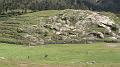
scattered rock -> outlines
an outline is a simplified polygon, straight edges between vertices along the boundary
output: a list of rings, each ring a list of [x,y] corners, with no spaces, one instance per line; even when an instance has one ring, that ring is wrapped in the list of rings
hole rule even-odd
[[[116,37],[108,37],[108,39],[114,40],[118,40],[117,39]]]
[[[0,57],[1,60],[5,60],[7,58],[3,57]]]
[[[33,45],[37,44],[52,43],[56,43],[54,44],[61,43],[81,43],[85,42],[92,43],[93,41],[97,41],[97,39],[105,39],[108,35],[104,33],[108,33],[110,37],[113,37],[108,39],[112,39],[115,40],[120,38],[120,37],[116,31],[120,32],[120,26],[118,24],[114,23],[114,21],[108,17],[100,14],[99,12],[95,12],[87,10],[79,10],[65,9],[67,10],[63,10],[58,14],[54,16],[50,16],[47,20],[48,21],[45,21],[43,25],[39,26],[41,25],[35,25],[27,27],[24,31],[29,34],[30,32],[30,35],[27,35],[23,38],[27,38],[27,40],[31,39],[30,40],[29,42]],[[38,36],[35,36],[36,34]],[[34,33],[35,35],[33,35]],[[38,37],[39,36],[41,37]]]
[[[89,33],[88,35],[92,35],[97,37],[98,38],[104,38],[104,34],[100,32],[91,32],[93,33]]]
[[[35,36],[27,34],[25,35],[24,36],[24,41],[28,44],[32,46],[39,44],[44,44],[44,40],[42,38]]]
[[[90,61],[85,63],[89,64],[95,64],[97,62],[95,61]]]
[[[105,31],[111,35],[111,36],[118,37],[119,35],[114,32],[113,28],[119,29],[119,26],[112,21],[109,17],[102,15],[101,16],[98,12],[94,12],[87,10],[78,10],[66,9],[68,10],[64,10],[60,12],[61,13],[55,16],[49,17],[49,20],[52,20],[46,23],[49,23],[45,25],[50,25],[48,26],[55,29],[51,29],[53,30],[57,33],[53,33],[51,34],[56,35],[56,37],[60,35],[60,36],[64,38],[62,40],[65,40],[62,42],[69,43],[67,42],[71,43],[69,42],[73,43],[73,40],[75,43],[75,41],[79,42],[84,40],[81,39],[86,38],[87,41],[88,39],[92,37],[95,39],[91,39],[93,40],[99,38],[97,39],[102,39],[106,38],[105,36],[107,35],[103,34],[104,31],[105,33]],[[58,39],[53,39],[58,41],[54,41],[56,42],[61,41]],[[97,29],[102,28],[103,28],[103,31],[101,32],[102,31]],[[93,41],[89,41],[91,42]],[[92,30],[93,29],[95,30]],[[88,33],[90,34],[87,34]],[[88,37],[89,35],[89,38]]]

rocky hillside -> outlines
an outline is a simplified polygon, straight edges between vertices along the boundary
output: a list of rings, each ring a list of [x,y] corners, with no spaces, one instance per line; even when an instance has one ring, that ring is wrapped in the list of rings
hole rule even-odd
[[[108,38],[112,39],[116,39],[116,40],[120,38],[119,36],[120,30],[120,28],[118,24],[115,24],[113,20],[106,16],[99,14],[99,12],[86,11],[82,10],[64,10],[60,12],[61,13],[53,17],[50,17],[48,22],[44,25],[44,27],[51,30],[53,35],[51,39],[51,41],[54,41],[54,43],[86,43],[97,40],[102,39]]]
[[[120,19],[115,15],[110,15],[110,12],[109,14],[100,12],[95,12],[87,10],[79,10],[65,9],[67,10],[53,11],[37,12],[32,15],[30,14],[23,15],[23,16],[14,17],[10,20],[16,19],[16,22],[15,20],[14,24],[12,20],[12,24],[10,23],[9,26],[11,27],[10,25],[20,25],[18,27],[16,26],[8,29],[7,27],[5,28],[6,27],[0,28],[2,29],[1,30],[4,28],[4,30],[8,31],[11,31],[8,33],[4,33],[4,31],[1,34],[2,39],[4,35],[5,38],[9,38],[9,37],[16,40],[17,43],[24,44],[34,45],[39,44],[55,44],[72,43],[86,43],[101,42],[119,42],[120,36],[119,37],[120,30],[119,21],[116,22],[116,18]],[[7,42],[1,40],[0,42]],[[14,28],[15,30],[11,29]],[[11,32],[13,33],[10,34],[10,32]],[[115,16],[114,17],[114,18],[111,17]],[[22,19],[19,18],[22,17]],[[10,21],[6,22],[7,23]],[[19,24],[18,23],[19,21]]]

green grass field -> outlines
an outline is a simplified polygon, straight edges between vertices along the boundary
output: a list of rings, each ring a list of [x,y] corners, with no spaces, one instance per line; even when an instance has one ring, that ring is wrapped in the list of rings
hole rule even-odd
[[[82,44],[64,44],[62,45],[58,44],[54,45],[50,45],[32,46],[30,47],[26,46],[10,44],[5,44],[1,43],[0,46],[0,67],[25,67],[39,67],[41,65],[46,65],[45,67],[48,65],[48,67],[59,67],[59,66],[56,65],[60,65],[60,67],[70,66],[71,67],[94,67],[119,67],[120,65],[120,45],[119,43],[113,44],[115,43],[102,43],[86,44],[88,45]],[[90,64],[94,61],[96,63],[92,64]],[[45,56],[48,55],[47,57]],[[23,65],[25,66],[22,66]]]

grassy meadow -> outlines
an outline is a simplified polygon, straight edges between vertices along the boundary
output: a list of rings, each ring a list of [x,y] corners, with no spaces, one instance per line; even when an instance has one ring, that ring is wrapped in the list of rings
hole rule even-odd
[[[0,46],[0,67],[40,67],[38,66],[47,67],[59,67],[60,64],[60,67],[67,67],[65,66],[72,67],[105,67],[119,67],[120,65],[120,44],[118,43],[102,43],[86,44],[88,45],[82,44],[58,44],[54,45],[50,44],[51,45],[32,46],[28,47],[28,46],[19,45],[11,44],[7,44],[1,43]]]

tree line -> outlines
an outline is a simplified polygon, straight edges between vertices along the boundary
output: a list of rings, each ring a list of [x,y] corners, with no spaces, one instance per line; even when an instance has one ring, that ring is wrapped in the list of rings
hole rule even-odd
[[[107,0],[0,0],[0,14],[4,14],[10,12],[14,12],[16,10],[18,12],[25,13],[29,10],[34,11],[46,10],[50,10],[57,9],[55,10],[68,9],[82,9],[97,10],[112,10],[110,11],[114,10],[119,11],[119,6],[117,5],[120,5],[118,1],[119,0],[112,0],[114,1],[110,0],[113,2],[111,7],[110,4],[112,3],[106,3]],[[113,5],[114,4],[116,5]]]

